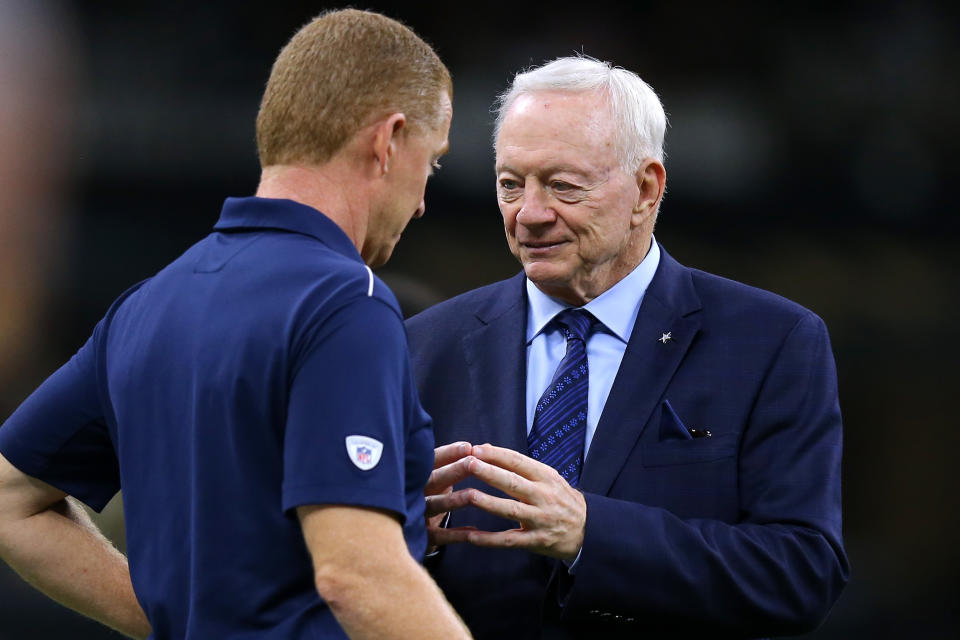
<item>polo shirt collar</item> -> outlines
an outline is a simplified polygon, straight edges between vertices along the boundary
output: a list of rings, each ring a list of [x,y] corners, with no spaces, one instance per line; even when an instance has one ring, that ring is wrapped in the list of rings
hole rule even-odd
[[[639,265],[612,287],[587,304],[583,308],[591,312],[609,332],[619,338],[622,342],[627,343],[636,320],[643,297],[653,278],[660,260],[660,251],[656,240],[652,238],[650,249]],[[567,308],[572,308],[568,304],[544,294],[527,278],[526,283],[529,305],[529,316],[527,336],[528,345],[543,330],[556,314]]]
[[[218,231],[231,231],[257,229],[272,229],[298,233],[315,238],[336,252],[352,259],[363,262],[358,250],[351,240],[341,228],[323,213],[307,205],[292,200],[255,197],[236,198],[230,197],[224,201],[219,220],[213,228]]]

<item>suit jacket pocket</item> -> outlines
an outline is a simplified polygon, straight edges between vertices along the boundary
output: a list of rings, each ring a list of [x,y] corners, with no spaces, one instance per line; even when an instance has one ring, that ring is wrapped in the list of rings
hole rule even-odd
[[[701,463],[733,456],[737,450],[737,433],[726,433],[709,437],[686,440],[670,440],[659,442],[643,443],[641,451],[641,459],[643,466],[648,467]]]

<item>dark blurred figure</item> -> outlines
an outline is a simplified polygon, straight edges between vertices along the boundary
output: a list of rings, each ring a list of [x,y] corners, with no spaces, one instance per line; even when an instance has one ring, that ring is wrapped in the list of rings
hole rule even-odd
[[[0,420],[4,420],[35,384],[54,368],[55,348],[45,331],[50,323],[51,298],[63,266],[61,259],[69,238],[73,169],[71,162],[78,123],[80,55],[74,21],[59,3],[45,0],[0,0]],[[42,596],[0,562],[0,638],[50,637],[99,638],[107,636],[104,629],[79,617]]]
[[[0,311],[0,415],[6,416],[49,363],[41,333],[52,279],[56,274],[66,233],[64,222],[71,171],[70,162],[77,115],[77,54],[72,24],[55,3],[30,0],[0,0]]]

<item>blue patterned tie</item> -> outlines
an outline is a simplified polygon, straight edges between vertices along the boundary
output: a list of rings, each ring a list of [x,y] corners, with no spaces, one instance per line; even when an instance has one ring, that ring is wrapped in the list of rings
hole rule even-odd
[[[528,437],[528,448],[531,457],[556,469],[571,486],[578,486],[583,461],[588,401],[588,365],[585,342],[596,320],[588,311],[568,309],[556,315],[551,322],[560,326],[566,338],[566,353],[559,365],[548,388],[541,397],[536,407],[532,429]]]

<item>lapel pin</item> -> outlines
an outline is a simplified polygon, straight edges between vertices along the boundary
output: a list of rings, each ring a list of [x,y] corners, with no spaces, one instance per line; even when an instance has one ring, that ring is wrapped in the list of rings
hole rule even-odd
[[[662,333],[662,337],[657,340],[666,345],[667,342],[672,340],[672,332]]]

